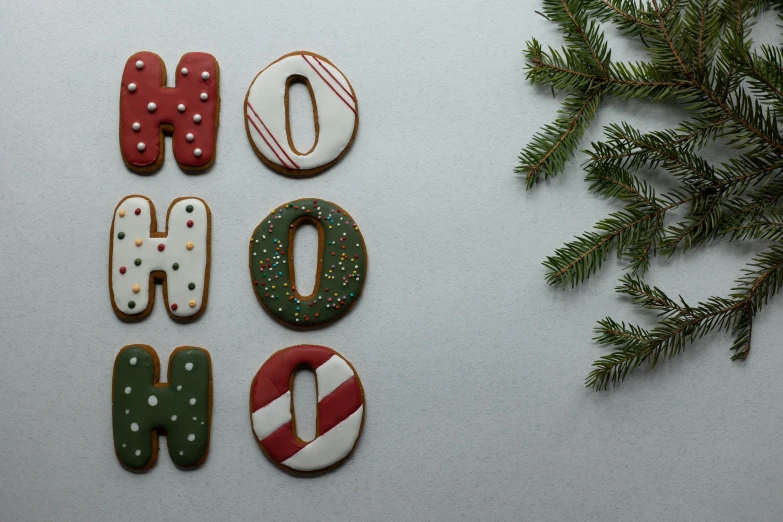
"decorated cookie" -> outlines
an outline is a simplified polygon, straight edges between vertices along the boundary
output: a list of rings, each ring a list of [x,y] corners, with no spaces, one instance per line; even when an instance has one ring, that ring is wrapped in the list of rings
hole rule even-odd
[[[350,363],[338,353],[328,347],[312,345],[299,345],[280,350],[271,356],[262,366],[252,381],[250,393],[250,407],[252,428],[258,443],[265,454],[274,462],[287,471],[302,472],[312,472],[321,471],[338,465],[351,453],[362,430],[365,406],[364,393],[358,374]],[[296,425],[292,395],[294,374],[296,369],[302,366],[311,368],[316,373],[317,405],[316,438],[310,442],[303,441],[296,435]]]
[[[174,200],[167,211],[166,232],[158,232],[154,205],[147,197],[133,194],[123,199],[115,209],[111,230],[109,261],[109,284],[111,300],[115,312],[121,319],[134,320],[146,317],[152,310],[154,302],[154,281],[163,282],[164,300],[169,314],[173,319],[188,320],[198,317],[206,309],[209,284],[211,217],[209,207],[199,198],[185,197]]]
[[[164,161],[164,131],[173,135],[173,148],[176,161],[184,170],[203,170],[214,163],[220,103],[219,94],[219,72],[218,63],[212,55],[205,53],[187,53],[181,59],[176,70],[174,88],[168,88],[165,64],[159,56],[150,52],[139,52],[130,57],[126,63],[123,74],[120,98],[120,143],[123,160],[130,169],[140,172],[151,172],[158,169]]]
[[[179,347],[171,355],[168,368],[168,384],[159,384],[159,359],[154,349],[146,345],[129,345],[121,349],[115,360],[112,390],[112,417],[115,452],[120,463],[130,471],[143,471],[153,466],[157,459],[159,434],[166,434],[170,458],[179,468],[190,468],[198,466],[206,459],[208,451],[212,400],[212,380],[210,355],[205,349],[193,347]]]
[[[364,241],[357,224],[347,212],[334,203],[313,198],[307,198],[290,202],[277,208],[258,225],[250,239],[249,260],[251,279],[257,298],[267,312],[283,324],[297,328],[305,328],[322,326],[343,316],[355,303],[361,293],[367,269],[367,257]],[[304,297],[297,291],[294,264],[294,236],[298,227],[305,223],[314,224],[318,230],[318,259],[314,292]]]
[[[281,57],[261,71],[252,82],[245,100],[246,131],[254,149],[265,164],[281,174],[296,177],[310,176],[327,169],[339,160],[352,144],[358,124],[358,108],[355,94],[348,80],[337,67],[324,57],[310,52],[299,51]],[[315,130],[315,143],[309,151],[301,152],[294,146],[291,136],[289,118],[289,85],[295,81],[303,81],[309,89],[312,101]]]

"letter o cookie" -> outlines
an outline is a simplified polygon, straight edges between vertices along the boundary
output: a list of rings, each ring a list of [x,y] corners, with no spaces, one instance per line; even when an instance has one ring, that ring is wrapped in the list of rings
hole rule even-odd
[[[365,405],[364,393],[358,374],[350,363],[338,353],[328,347],[312,345],[299,345],[282,349],[271,356],[262,366],[252,381],[250,392],[250,408],[252,429],[260,447],[267,457],[284,470],[291,472],[317,472],[337,466],[350,455],[362,431]],[[295,418],[292,396],[293,382],[295,370],[302,366],[309,366],[316,374],[317,404],[316,438],[310,442],[303,441],[296,435]]]
[[[245,100],[246,132],[256,153],[265,164],[279,173],[294,177],[305,177],[314,175],[327,169],[337,162],[351,146],[358,126],[358,107],[354,91],[347,79],[337,67],[324,57],[311,52],[297,51],[280,58],[261,71],[251,83]],[[295,149],[290,132],[288,91],[291,83],[298,80],[305,82],[311,95],[315,128],[315,142],[311,150],[303,153]]]
[[[301,329],[322,326],[343,316],[357,301],[361,293],[367,269],[367,255],[363,238],[355,221],[345,210],[333,203],[321,199],[306,198],[287,203],[275,209],[256,227],[250,240],[249,251],[249,264],[251,279],[257,298],[267,312],[284,325]],[[295,279],[294,258],[294,238],[297,228],[307,221],[318,227],[318,258],[315,286],[312,294],[304,296],[297,291]]]

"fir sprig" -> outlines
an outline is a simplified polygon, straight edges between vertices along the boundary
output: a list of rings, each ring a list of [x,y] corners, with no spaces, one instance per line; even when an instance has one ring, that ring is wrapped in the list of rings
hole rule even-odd
[[[608,97],[654,101],[678,100],[691,116],[676,127],[643,133],[626,123],[607,125],[604,140],[590,145],[584,165],[590,192],[622,202],[623,206],[544,260],[550,285],[576,286],[600,269],[610,252],[626,261],[629,270],[616,290],[629,296],[633,303],[659,313],[659,324],[649,329],[608,318],[599,321],[595,339],[615,351],[597,360],[585,384],[599,390],[618,383],[642,364],[656,365],[713,330],[728,329],[734,337],[733,360],[745,360],[750,350],[754,317],[783,284],[783,137],[778,120],[783,114],[783,47],[764,45],[754,51],[749,33],[757,15],[773,16],[768,9],[783,7],[782,0],[543,0],[543,15],[558,25],[566,44],[559,49],[543,46],[533,38],[527,45],[528,80],[565,93],[565,99],[555,121],[541,129],[522,152],[516,172],[524,175],[528,188],[563,171],[567,161],[574,156],[602,101]],[[728,297],[715,297],[691,306],[681,296],[676,300],[641,280],[655,255],[681,253],[719,237],[735,240],[766,240],[772,244],[751,260]],[[638,39],[647,50],[648,61],[626,62],[613,60],[599,24],[612,23],[627,37]],[[667,172],[678,186],[660,195],[642,178],[649,169]],[[735,150],[734,158],[717,165],[709,161],[703,150],[720,138]],[[673,223],[664,225],[668,211],[681,207],[686,211]]]

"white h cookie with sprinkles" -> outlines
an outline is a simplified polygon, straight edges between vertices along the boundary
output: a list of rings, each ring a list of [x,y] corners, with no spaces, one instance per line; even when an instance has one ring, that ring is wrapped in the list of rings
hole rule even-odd
[[[323,56],[304,51],[299,51],[281,57],[261,71],[252,82],[245,100],[246,131],[254,149],[264,163],[277,172],[294,177],[304,177],[314,175],[327,169],[337,162],[351,146],[358,126],[358,108],[356,96],[351,85],[339,69]],[[296,81],[303,81],[307,86],[312,99],[315,131],[315,143],[308,152],[299,152],[294,145],[291,137],[289,117],[289,85]]]
[[[139,320],[150,314],[154,304],[155,281],[163,282],[164,299],[168,313],[174,320],[191,320],[200,316],[206,308],[209,283],[211,225],[211,213],[205,202],[199,198],[185,197],[174,200],[168,210],[165,232],[158,232],[154,205],[147,197],[133,194],[123,199],[115,209],[111,230],[109,272],[109,286],[112,306],[116,314],[124,320]]]

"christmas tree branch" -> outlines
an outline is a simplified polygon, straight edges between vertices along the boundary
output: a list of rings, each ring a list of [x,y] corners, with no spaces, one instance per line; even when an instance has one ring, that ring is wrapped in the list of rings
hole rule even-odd
[[[642,133],[626,123],[607,125],[604,139],[591,145],[584,166],[590,192],[621,201],[624,205],[545,259],[548,283],[565,287],[580,284],[601,268],[610,251],[627,261],[629,270],[616,290],[631,297],[632,302],[659,314],[658,325],[648,329],[607,318],[598,322],[596,341],[616,350],[596,361],[585,383],[599,390],[618,383],[645,362],[653,367],[713,330],[725,328],[733,333],[732,360],[744,360],[750,352],[754,317],[783,284],[783,140],[777,118],[783,111],[783,47],[766,45],[752,51],[750,33],[755,16],[772,6],[783,8],[783,2],[751,0],[650,0],[641,4],[633,0],[544,0],[545,16],[559,25],[566,43],[562,50],[544,50],[535,39],[527,45],[528,80],[567,93],[557,119],[537,133],[521,155],[517,172],[525,175],[527,188],[562,171],[576,151],[604,96],[657,102],[674,99],[683,103],[691,117],[675,128]],[[713,297],[695,306],[669,298],[661,289],[647,285],[641,278],[657,254],[682,253],[720,237],[736,240],[763,240],[772,243],[750,263],[728,297]],[[600,22],[612,22],[624,35],[640,39],[649,53],[649,62],[613,62],[599,26]],[[680,186],[658,196],[640,174],[660,168],[670,173]],[[711,152],[700,150],[713,144],[722,137],[738,152],[735,157],[716,166],[705,160]],[[663,223],[668,211],[687,205],[685,215],[666,227]]]

